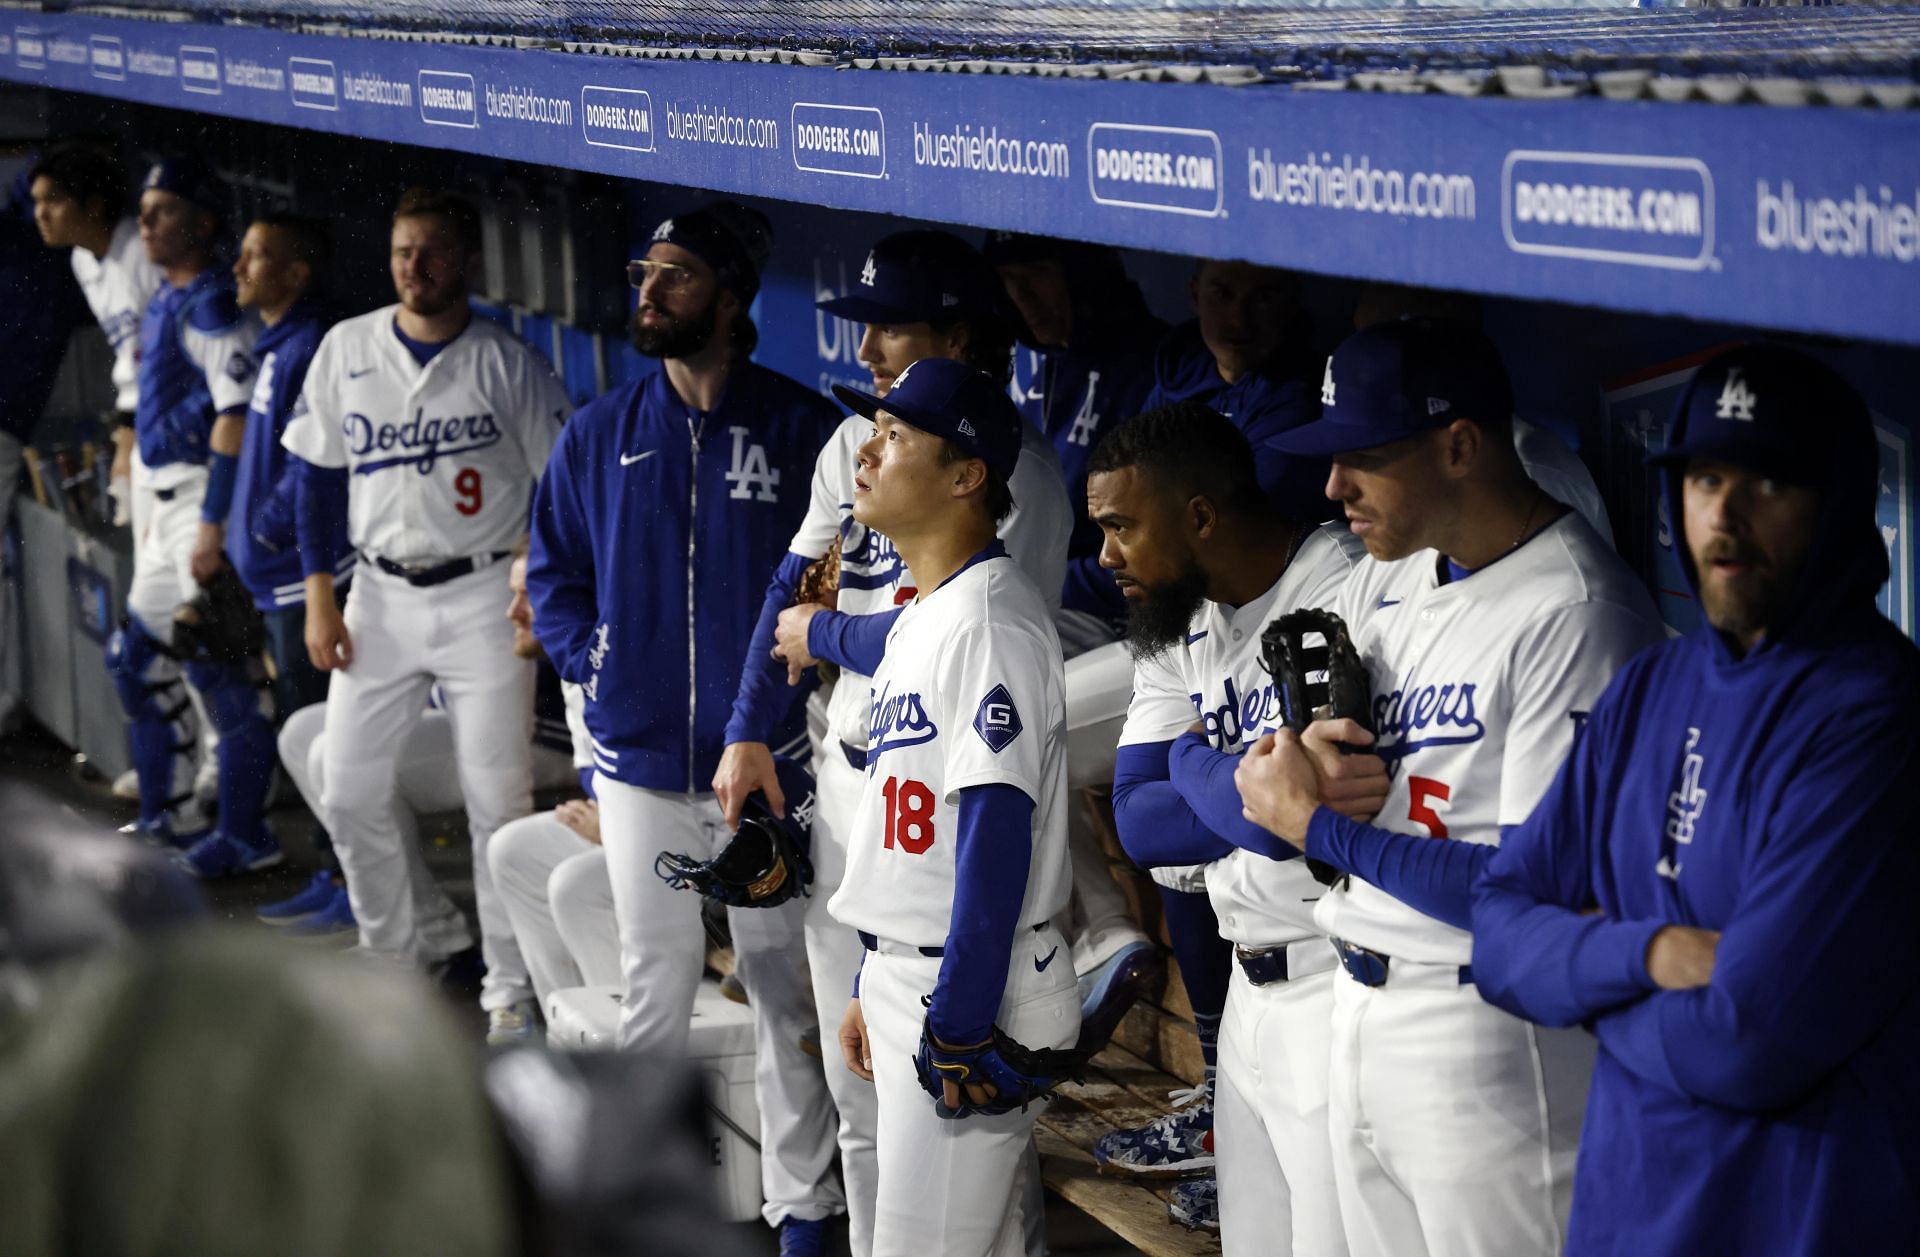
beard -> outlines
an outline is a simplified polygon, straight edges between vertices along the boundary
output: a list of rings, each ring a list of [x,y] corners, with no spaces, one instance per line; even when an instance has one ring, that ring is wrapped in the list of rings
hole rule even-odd
[[[643,307],[635,312],[630,331],[631,342],[637,351],[645,356],[660,359],[674,359],[688,357],[704,349],[711,341],[717,329],[718,293],[703,311],[683,319],[668,317],[668,322],[648,328],[641,321],[642,314],[649,309],[664,315],[657,307]]]
[[[1798,579],[1800,564],[1783,571],[1766,562],[1764,555],[1731,541],[1709,543],[1694,559],[1698,577],[1701,608],[1707,620],[1715,629],[1738,638],[1765,632],[1781,623]],[[1743,589],[1726,581],[1709,579],[1710,563],[1716,559],[1735,560],[1752,565]]]
[[[1184,642],[1193,617],[1204,601],[1208,580],[1206,573],[1188,555],[1180,575],[1171,581],[1153,586],[1143,586],[1144,597],[1128,600],[1126,635],[1130,653],[1135,660],[1146,660]]]

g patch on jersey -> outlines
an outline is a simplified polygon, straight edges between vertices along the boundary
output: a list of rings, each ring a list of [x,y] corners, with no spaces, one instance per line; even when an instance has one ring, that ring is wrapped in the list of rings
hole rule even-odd
[[[996,755],[1018,737],[1023,729],[1023,724],[1010,694],[1004,685],[997,684],[981,701],[972,728]]]

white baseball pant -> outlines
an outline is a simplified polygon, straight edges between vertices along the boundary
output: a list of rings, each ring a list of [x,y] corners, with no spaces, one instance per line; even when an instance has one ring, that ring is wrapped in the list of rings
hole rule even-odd
[[[1367,987],[1342,972],[1334,982],[1329,1114],[1340,1207],[1352,1257],[1548,1257],[1561,1251],[1570,1204],[1574,1162],[1594,1055],[1594,1041],[1581,1030],[1544,1030],[1487,1004],[1472,985],[1460,983],[1458,966],[1413,964],[1394,958],[1385,987]]]
[[[494,890],[485,850],[494,830],[531,810],[533,666],[513,654],[513,630],[504,613],[510,599],[505,561],[441,584],[420,589],[363,561],[347,599],[345,618],[353,644],[352,663],[331,675],[323,740],[322,812],[340,858],[363,947],[378,955],[419,962],[429,955],[415,911],[419,862],[394,814],[398,796],[396,764],[422,718],[429,691],[437,680],[453,738],[454,763],[472,845],[473,880],[486,969],[480,1004],[491,1011],[534,998],[505,912]]]
[[[625,999],[618,1039],[621,1049],[684,1056],[705,949],[700,895],[670,888],[654,870],[658,855],[670,851],[710,860],[730,836],[714,794],[638,789],[597,773],[595,787],[617,923]],[[728,909],[737,973],[748,994],[755,1025],[755,1089],[760,1111],[764,1218],[772,1226],[789,1217],[812,1221],[842,1211],[845,1199],[833,1179],[834,1113],[820,1063],[799,1048],[799,1037],[815,1023],[809,984],[801,969],[804,960],[803,921],[807,900],[795,899],[772,909]]]
[[[1068,834],[1073,893],[1063,924],[1076,974],[1087,975],[1124,948],[1147,939],[1130,916],[1126,901],[1111,873],[1081,799],[1082,788],[1112,784],[1118,743],[1132,691],[1133,662],[1124,642],[1112,642],[1068,659],[1065,666],[1068,769]]]
[[[199,587],[191,575],[191,554],[197,538],[207,473],[198,469],[171,487],[169,498],[161,501],[136,451],[131,469],[134,569],[125,605],[149,636],[163,645],[171,645],[174,612],[180,603],[193,596]],[[176,742],[198,746],[198,771],[193,750],[175,753],[168,795],[175,798],[194,794],[204,778],[217,772],[218,738],[199,695],[173,657],[157,653],[143,674],[150,685],[175,687],[189,699],[190,707],[173,720]],[[197,801],[187,803],[175,822],[189,831],[205,823]],[[169,705],[173,702],[171,689],[162,696]]]
[[[618,985],[621,981],[618,932],[604,850],[566,826],[550,810],[509,822],[493,835],[488,852],[496,888],[506,909],[535,992],[543,1007],[551,991],[587,985]]]
[[[1328,1128],[1327,1105],[1334,973],[1330,954],[1324,967],[1308,976],[1256,987],[1235,964],[1219,1035],[1214,1134],[1222,1247],[1226,1257],[1346,1257],[1348,1248],[1340,1214]],[[1290,959],[1315,947],[1329,953],[1325,939],[1290,947]]]
[[[941,960],[883,940],[866,955],[860,985],[879,1106],[876,1140],[879,1157],[879,1182],[873,1241],[874,1257],[1016,1257],[1027,1251],[1027,1217],[1034,1194],[1026,1190],[1032,1132],[1042,1107],[954,1120],[939,1117],[914,1068],[926,1015],[921,1001],[937,983]],[[1037,972],[1034,961],[1065,941],[1052,924],[1036,932],[1021,926],[995,1025],[1028,1047],[1072,1047],[1079,1032],[1079,1005],[1074,975],[1059,964]]]

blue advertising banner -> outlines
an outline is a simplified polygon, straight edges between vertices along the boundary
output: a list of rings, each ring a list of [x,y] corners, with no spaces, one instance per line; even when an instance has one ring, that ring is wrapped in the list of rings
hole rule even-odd
[[[24,13],[0,32],[0,77],[121,99],[700,188],[953,223],[1044,232],[1193,256],[1238,257],[1323,273],[1920,346],[1920,111],[1432,97],[923,72],[883,72],[367,39],[54,13]]]

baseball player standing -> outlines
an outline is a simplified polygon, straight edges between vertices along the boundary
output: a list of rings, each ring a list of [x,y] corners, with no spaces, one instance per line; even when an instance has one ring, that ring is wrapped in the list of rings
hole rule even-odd
[[[1263,629],[1288,611],[1332,606],[1365,549],[1339,526],[1288,521],[1263,497],[1246,440],[1227,419],[1193,402],[1140,415],[1102,441],[1090,462],[1090,510],[1107,534],[1103,554],[1130,603],[1135,682],[1114,776],[1114,809],[1121,841],[1142,867],[1204,865],[1206,890],[1236,959],[1218,1040],[1218,1078],[1210,1061],[1207,1082],[1214,1094],[1213,1142],[1222,1240],[1227,1254],[1345,1254],[1327,1130],[1327,1072],[1336,955],[1312,919],[1323,889],[1299,859],[1276,860],[1236,846],[1227,836],[1256,828],[1243,818],[1231,771],[1245,747],[1281,725],[1281,706],[1261,658]],[[1180,1184],[1174,1200],[1176,1219],[1206,1218],[1213,1177]],[[1370,816],[1377,798],[1342,804]]]
[[[875,425],[860,451],[853,510],[860,523],[892,540],[918,593],[893,625],[874,680],[864,790],[850,833],[844,878],[828,906],[837,920],[858,931],[867,955],[839,1033],[848,1068],[876,1084],[879,1176],[872,1248],[876,1257],[1010,1255],[1025,1251],[1021,1174],[1037,1111],[976,1112],[996,1091],[975,1081],[989,1075],[996,1030],[1029,1047],[1069,1047],[1078,1035],[1079,1009],[1074,977],[1052,918],[1065,906],[1070,886],[1065,829],[1065,702],[1061,651],[1047,600],[996,538],[1025,426],[999,381],[964,364],[927,358],[902,371],[885,399],[840,387],[835,394]]]
[[[1637,655],[1602,696],[1569,760],[1528,820],[1504,836],[1477,888],[1473,914],[1475,982],[1491,1002],[1548,1025],[1587,1025],[1600,1041],[1576,1174],[1568,1253],[1893,1254],[1911,1252],[1920,1229],[1920,1104],[1910,1083],[1920,1035],[1913,976],[1920,953],[1911,913],[1920,882],[1909,810],[1920,750],[1913,713],[1920,698],[1920,653],[1873,605],[1889,568],[1875,513],[1879,459],[1868,409],[1842,379],[1801,353],[1770,344],[1726,352],[1702,366],[1684,391],[1666,452],[1667,504],[1685,533],[1679,557],[1705,616],[1698,630]]]
[[[839,418],[827,400],[748,360],[758,336],[747,314],[771,243],[763,216],[725,201],[660,223],[628,276],[639,291],[633,342],[662,368],[582,408],[556,447],[535,503],[528,579],[536,634],[563,679],[582,685],[594,755],[602,843],[612,884],[626,994],[619,1033],[622,1048],[684,1054],[704,950],[698,898],[671,888],[654,870],[666,851],[710,857],[733,831],[708,790],[758,607],[750,574],[771,570],[807,506],[810,471]],[[827,1216],[844,1207],[832,1178],[833,1114],[819,1062],[801,1050],[798,1038],[815,1021],[803,966],[802,899],[775,908],[729,910],[738,971],[754,1010],[765,1217],[790,1255],[817,1252]],[[789,700],[771,735],[781,749],[804,748],[803,712]]]
[[[273,737],[258,688],[238,667],[203,658],[186,663],[187,679],[200,694],[210,722],[219,732],[219,828],[198,837],[187,827],[202,823],[192,802],[183,699],[174,686],[180,670],[170,653],[174,610],[225,564],[222,551],[256,365],[252,350],[259,328],[236,304],[231,276],[214,264],[213,248],[227,191],[204,166],[193,158],[174,157],[153,166],[143,183],[139,232],[147,254],[165,277],[141,318],[136,418],[138,497],[151,495],[151,505],[135,523],[145,535],[137,546],[126,624],[108,641],[107,662],[131,722],[130,739],[140,787],[139,829],[153,842],[191,841],[186,862],[201,877],[267,866],[282,858],[262,815],[274,761]]]
[[[823,625],[848,624],[869,635],[876,624],[885,638],[878,615],[914,597],[913,582],[892,541],[853,515],[857,452],[872,433],[871,421],[856,414],[841,422],[813,464],[809,509],[772,576],[746,656],[714,788],[732,825],[749,793],[758,788],[780,801],[771,748],[777,721],[791,703],[787,669],[773,658],[777,623],[785,622],[802,643],[810,636],[812,606],[788,609],[804,569],[839,543],[838,615],[812,617]],[[820,302],[822,310],[866,323],[859,353],[881,398],[909,365],[922,358],[951,357],[1004,380],[1009,370],[1012,339],[976,250],[948,232],[910,230],[875,243],[852,291]],[[863,954],[857,935],[827,912],[827,902],[840,882],[851,825],[865,786],[865,759],[872,700],[869,663],[845,668],[827,696],[827,736],[815,749],[816,804],[811,853],[816,879],[804,925],[817,1017],[823,1030],[837,1025]],[[1010,484],[1017,506],[999,527],[1011,555],[1056,604],[1073,520],[1057,460],[1043,435],[1030,427],[1022,432],[1022,454]],[[872,1086],[832,1067],[826,1073],[839,1114],[839,1142],[848,1203],[850,1247],[857,1257],[869,1251],[878,1170],[874,1153],[875,1098]]]
[[[1322,391],[1323,419],[1278,438],[1283,448],[1335,460],[1326,488],[1369,551],[1336,604],[1372,683],[1372,752],[1339,764],[1343,776],[1367,765],[1390,778],[1373,826],[1315,807],[1313,756],[1333,762],[1332,740],[1369,744],[1359,731],[1314,727],[1305,742],[1285,730],[1248,750],[1237,773],[1248,813],[1314,857],[1355,875],[1320,898],[1313,917],[1339,948],[1345,973],[1334,985],[1329,1114],[1341,1213],[1353,1252],[1437,1255],[1558,1251],[1568,1210],[1574,1154],[1593,1050],[1582,1033],[1542,1031],[1485,1002],[1475,986],[1470,915],[1471,863],[1450,856],[1456,843],[1422,843],[1410,868],[1364,858],[1370,835],[1386,830],[1490,846],[1535,808],[1600,691],[1627,658],[1662,635],[1645,589],[1592,528],[1526,478],[1506,426],[1512,399],[1499,353],[1476,330],[1417,318],[1377,326],[1349,337],[1330,359]],[[1305,782],[1294,807],[1277,812],[1265,802],[1262,781],[1283,769]]]
[[[394,818],[395,764],[437,680],[451,722],[473,849],[474,884],[487,971],[480,1001],[492,1019],[532,1013],[532,992],[485,860],[487,839],[501,824],[531,810],[532,665],[513,654],[513,628],[499,613],[509,600],[506,561],[524,532],[532,492],[570,406],[556,377],[522,341],[471,312],[467,294],[482,260],[478,213],[459,197],[417,189],[402,195],[392,218],[390,267],[399,303],[338,323],[319,343],[304,386],[305,411],[287,427],[283,444],[306,464],[298,485],[298,539],[306,581],[306,644],[315,666],[333,673],[326,706],[322,811],[342,865],[362,947],[375,955],[418,964],[429,958],[415,913],[415,876]],[[351,543],[361,556],[344,616],[336,604],[330,529],[344,507]]]

